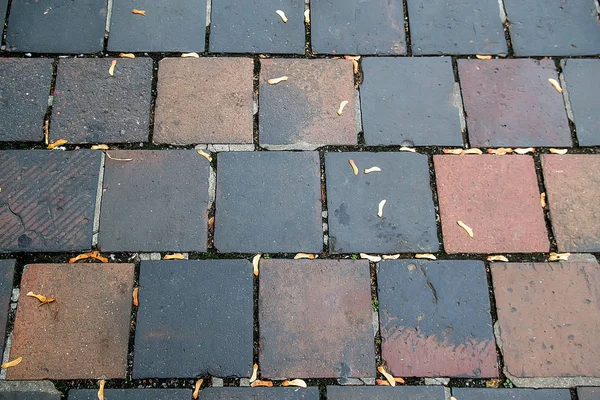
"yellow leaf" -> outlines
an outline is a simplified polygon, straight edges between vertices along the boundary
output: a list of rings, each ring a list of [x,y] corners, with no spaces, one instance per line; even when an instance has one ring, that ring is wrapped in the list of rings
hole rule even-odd
[[[39,305],[47,304],[55,301],[55,298],[48,298],[45,296],[38,294],[36,294],[31,291],[27,293],[26,296],[33,297],[34,297],[40,301],[42,303]]]
[[[205,152],[201,149],[199,149],[198,148],[197,153],[205,158],[210,162],[212,162],[212,158],[209,154]]]
[[[381,261],[382,258],[378,256],[375,256],[369,255],[365,253],[361,253],[359,254],[362,259],[366,259],[372,262],[377,262]]]
[[[103,378],[99,383],[99,389],[97,394],[98,400],[103,400],[105,399],[104,395],[104,391],[105,381]]]
[[[383,375],[392,387],[396,385],[396,381],[395,381],[393,376],[387,372],[383,366],[380,366],[376,369]]]
[[[109,149],[108,145],[104,144],[98,144],[100,145],[95,145],[91,146],[91,150],[107,150]]]
[[[21,363],[23,357],[18,357],[17,359],[4,363],[0,366],[0,368],[6,368],[13,367]]]
[[[285,24],[288,20],[288,19],[285,14],[282,10],[276,10],[276,12],[280,17]]]
[[[193,52],[189,53],[183,53],[181,56],[181,58],[200,58],[200,57],[197,53]]]
[[[48,145],[47,149],[53,149],[56,147],[61,146],[67,143],[67,141],[63,139],[60,139]]]
[[[294,258],[295,259],[314,259],[315,257],[315,255],[313,254],[301,253],[297,253]]]
[[[364,174],[368,174],[374,172],[380,172],[382,171],[380,167],[375,166],[364,170]]]
[[[549,82],[555,89],[558,93],[562,93],[563,91],[559,83],[556,79],[550,78],[548,80]]]
[[[465,150],[458,148],[460,149],[444,149],[442,150],[444,154],[449,154],[460,155]]]
[[[253,274],[256,276],[260,275],[259,274],[259,262],[262,255],[262,254],[259,253],[254,256],[252,261],[253,269]]]
[[[304,13],[304,18],[306,24],[310,23],[310,11],[308,8]]]
[[[492,56],[490,55],[481,55],[477,54],[476,57],[477,59],[484,60],[488,60],[492,59]]]
[[[137,287],[133,289],[132,298],[133,296],[133,303],[135,307],[139,306],[139,300],[138,298],[139,288]]]
[[[457,224],[464,229],[471,238],[473,238],[474,237],[473,230],[463,222],[459,220],[458,222],[457,220]]]
[[[163,259],[166,260],[184,260],[185,258],[185,256],[183,254],[179,253],[175,253],[173,254],[169,254],[165,255]]]
[[[390,383],[386,380],[376,379],[376,385],[383,386],[390,386]]]
[[[117,62],[117,60],[112,60],[111,65],[109,69],[109,74],[110,76],[114,76],[114,72]]]
[[[274,384],[270,381],[255,380],[255,381],[251,383],[251,387],[272,387],[273,385]]]
[[[133,9],[132,12],[134,14],[145,16],[146,16],[146,11],[144,10]]]
[[[121,53],[120,52],[119,57],[124,58],[135,59],[135,55],[132,53]]]
[[[567,261],[570,256],[570,253],[557,253],[551,252],[549,257],[548,261]]]
[[[540,196],[540,200],[542,208],[545,208],[547,204],[546,203],[546,193],[541,193]]]
[[[279,83],[283,81],[287,81],[288,79],[288,77],[286,76],[281,76],[283,77],[268,79],[267,83],[268,82],[270,85],[274,85]]]
[[[344,107],[349,103],[347,102],[349,101],[345,100],[341,102],[339,107],[337,111],[337,113],[340,117],[343,113],[343,111]]]
[[[286,381],[282,382],[282,386],[286,387],[289,386],[294,386],[306,388],[307,386],[306,382],[304,380],[300,379],[295,379],[293,380],[284,380]]]
[[[193,399],[198,399],[200,389],[203,383],[203,379],[200,379],[196,382],[195,387],[193,394]]]
[[[514,150],[514,152],[520,155],[523,155],[531,152],[531,153],[535,152],[535,149],[533,147],[529,147],[527,148],[518,148]]]
[[[354,175],[358,175],[359,170],[354,161],[355,160],[349,159],[348,161],[351,166],[353,170]]]
[[[500,255],[492,255],[487,257],[487,260],[491,262],[496,261],[508,262],[509,261],[506,256]]]
[[[549,151],[550,153],[562,155],[566,154],[568,151],[568,149],[562,149],[550,148]]]
[[[254,382],[257,378],[258,370],[258,364],[254,364],[253,367],[253,371],[249,381],[250,383]]]
[[[462,150],[460,154],[460,155],[473,154],[480,155],[484,153],[479,149],[477,148],[469,148],[471,149]]]
[[[432,254],[427,253],[423,253],[421,254],[417,254],[416,253],[415,258],[420,259],[425,259],[434,260],[438,259]]]
[[[487,152],[488,154],[503,155],[508,154],[506,153],[511,153],[514,151],[510,148],[500,148],[496,149],[488,149]]]
[[[400,254],[396,254],[392,255],[383,255],[380,257],[384,260],[395,260],[399,258],[400,256]]]
[[[416,153],[416,149],[404,146],[403,146],[401,147],[400,147],[399,151],[411,152]]]

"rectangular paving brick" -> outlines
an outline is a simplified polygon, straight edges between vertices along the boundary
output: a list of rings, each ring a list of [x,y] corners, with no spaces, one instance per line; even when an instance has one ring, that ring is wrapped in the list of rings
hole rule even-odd
[[[59,60],[52,112],[51,137],[55,140],[59,138],[64,139],[71,143],[103,143],[148,142],[153,62],[151,58],[118,59],[113,76],[108,73],[113,58],[75,58]]]
[[[341,153],[333,152],[326,154],[325,159],[328,210],[329,240],[331,251],[337,253],[356,253],[435,252],[439,250],[436,216],[431,189],[427,155],[385,152],[381,153],[361,152]],[[380,167],[381,171],[364,174],[364,170],[374,166]],[[360,170],[355,176],[349,162],[351,158]],[[378,206],[385,199],[382,218],[378,216]]]
[[[572,141],[562,94],[558,93],[548,81],[549,78],[558,79],[556,69],[553,60],[508,59],[496,60],[458,60],[458,65],[469,134],[470,142],[472,146],[497,147],[502,146],[517,147],[540,146],[572,146]]]
[[[207,388],[200,391],[199,395],[199,399],[204,400],[305,400],[319,400],[319,390],[315,387],[301,388],[293,387],[251,388],[223,387],[225,388]]]
[[[214,244],[219,251],[247,253],[262,252],[301,252],[318,253],[322,251],[323,245],[322,214],[319,155],[315,152],[229,152],[219,154],[218,164]]]
[[[0,142],[7,141],[41,141],[43,137],[42,129],[44,117],[47,111],[53,68],[51,59],[36,59],[0,58]],[[3,10],[0,6],[0,16]]]
[[[452,395],[458,400],[544,400],[570,400],[571,396],[568,389],[542,389],[538,390],[534,389],[499,389],[477,388],[452,388]]]
[[[577,387],[577,392],[578,400],[597,400],[600,396],[600,387],[579,387],[578,389]]]
[[[259,312],[260,339],[259,352],[261,377],[272,378],[324,378],[373,377],[375,373],[375,361],[371,303],[370,274],[368,262],[347,260],[264,260],[260,262]]]
[[[444,387],[420,386],[407,386],[385,387],[359,387],[337,386],[327,386],[327,399],[334,400],[360,400],[367,399],[390,400],[402,399],[419,400],[445,400]]]
[[[12,293],[14,272],[15,268],[15,260],[10,260],[0,260],[0,353],[3,354],[4,350],[4,340],[6,332],[6,328],[9,311],[9,306]]]
[[[496,349],[493,333],[485,265],[479,261],[439,261],[403,260],[399,261],[385,261],[379,264],[378,280],[379,308],[382,342],[382,356],[394,376],[493,377],[498,377]]]
[[[403,4],[401,0],[312,0],[311,5],[311,36],[312,48],[315,53],[342,54],[406,54],[406,48]]]
[[[142,261],[140,269],[139,307],[137,317],[133,374],[134,379],[143,378],[194,377],[208,374],[219,377],[249,377],[252,369],[253,349],[253,282],[252,267],[247,260],[190,260],[186,261]]]
[[[194,150],[162,150],[152,151],[117,150],[108,152],[113,158],[132,159],[127,162],[106,158],[100,219],[99,246],[103,251],[205,251],[207,244],[207,212],[209,197],[209,163]]]
[[[23,362],[7,370],[7,380],[28,380],[51,379],[57,380],[78,379],[95,379],[104,374],[108,378],[124,378],[126,373],[134,270],[134,264],[109,264],[92,263],[84,265],[74,264],[32,264],[27,266],[21,281],[21,289],[10,354],[11,359],[23,356]],[[37,299],[24,295],[30,291],[57,299],[55,302],[41,306]]]
[[[352,62],[348,60],[261,59],[261,71],[259,91],[260,102],[259,113],[259,138],[261,146],[272,149],[298,149],[311,150],[324,145],[357,145],[357,132],[355,118],[355,94]],[[290,79],[274,85],[267,84],[269,79],[277,78],[286,76]],[[344,100],[348,102],[343,109],[342,115],[338,115],[337,111]]]
[[[434,160],[440,209],[444,247],[448,253],[464,253],[545,252],[549,250],[549,244],[534,164],[532,157],[512,155],[506,156],[482,155],[484,156],[433,156]],[[457,221],[461,221],[474,231],[472,239]]]
[[[512,375],[520,378],[541,377],[600,377],[600,338],[597,334],[600,323],[600,312],[597,303],[600,286],[600,269],[597,262],[563,262],[559,263],[492,263],[492,273],[500,336],[504,358],[505,369]]]
[[[459,2],[450,2],[446,0],[411,0],[407,2],[410,19],[411,40],[413,53],[418,55],[429,54],[507,54],[508,50],[505,38],[497,0],[463,0]]]
[[[405,145],[409,146],[440,145],[448,145],[459,146],[463,144],[462,130],[460,121],[461,105],[460,91],[454,77],[451,59],[447,57],[435,58],[367,58],[362,61],[364,80],[361,86],[361,113],[366,145]]]
[[[61,400],[61,394],[50,381],[6,381],[4,380],[0,382],[0,398],[7,400],[29,400],[33,399],[38,400]]]
[[[105,389],[104,394],[106,400],[146,400],[150,399],[171,400],[189,400],[192,396],[192,390],[186,389]],[[68,400],[98,400],[98,389],[75,389],[68,392]]]
[[[253,112],[254,106],[253,75],[254,61],[249,58],[210,58],[195,59],[169,58],[161,60],[159,66],[155,122],[153,139],[155,143],[184,144],[207,143],[253,143]]]
[[[91,246],[94,215],[101,159],[101,153],[87,150],[79,150],[70,152],[38,150],[9,150],[0,152],[0,237],[0,252],[29,252],[33,251],[60,252],[88,250]]]

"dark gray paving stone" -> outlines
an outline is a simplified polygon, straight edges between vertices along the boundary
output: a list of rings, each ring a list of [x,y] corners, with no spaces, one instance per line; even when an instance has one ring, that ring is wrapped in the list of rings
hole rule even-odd
[[[123,52],[203,52],[205,48],[206,20],[206,5],[203,1],[185,0],[168,0],[164,1],[142,0],[121,0],[113,2],[110,25],[110,33],[107,47],[108,51]],[[132,9],[147,11],[145,16],[132,14]]]
[[[263,252],[299,252],[320,253],[323,247],[322,214],[319,157],[317,152],[231,152],[219,154],[218,164],[214,244],[220,252],[240,252],[244,253]]]
[[[0,141],[41,141],[43,137],[43,121],[47,109],[53,70],[53,59],[32,59],[0,58]]]
[[[462,130],[460,122],[461,100],[459,89],[454,77],[451,59],[447,57],[438,58],[367,58],[362,61],[364,80],[361,86],[361,105],[364,136],[367,145],[398,145],[403,144],[411,146],[436,145],[459,146],[463,144]]]
[[[107,0],[79,0],[66,3],[62,0],[48,0],[44,1],[26,0],[14,0],[11,4],[10,15],[6,37],[7,50],[19,52],[46,53],[95,53],[103,50],[103,45],[107,13]]]
[[[0,0],[0,23],[3,28],[4,26],[6,13],[7,11],[8,0]]]
[[[504,0],[504,5],[510,25],[510,34],[513,48],[516,56],[549,56],[572,55],[592,55],[600,53],[600,26],[596,2],[592,0],[533,0],[529,1],[515,0]]]
[[[139,151],[122,150],[108,152],[113,158],[133,159],[127,162],[106,158],[100,221],[99,246],[103,251],[205,251],[207,243],[207,212],[209,197],[209,163],[194,150],[177,150]]]
[[[328,210],[329,238],[331,251],[337,253],[362,252],[384,253],[401,252],[436,252],[439,248],[435,212],[430,185],[429,169],[427,156],[409,153],[383,153],[354,152],[350,153],[326,153],[325,160]],[[381,200],[386,200],[383,210],[383,218],[378,217],[378,206]],[[364,174],[364,170],[375,165],[383,171]],[[355,176],[348,160],[353,159],[360,172]]]
[[[419,400],[445,400],[444,387],[408,386],[384,387],[373,387],[327,386],[327,398],[331,400],[358,400],[367,399],[390,400],[402,399]]]
[[[5,400],[29,400],[33,399],[38,400],[61,400],[61,393],[56,390],[53,384],[49,381],[4,381],[0,381],[0,399]]]
[[[313,51],[317,53],[340,54],[406,54],[406,49],[403,4],[401,0],[312,0],[311,5],[311,38]]]
[[[12,293],[15,262],[15,260],[0,260],[0,352],[2,355],[4,350],[3,347],[6,331],[6,325],[8,317],[9,306]]]
[[[244,388],[228,387],[226,388],[207,388],[200,391],[199,399],[206,400],[298,400],[302,399],[311,400],[319,400],[319,390],[315,387],[304,388],[286,387],[260,388]]]
[[[153,63],[151,58],[118,59],[113,76],[108,74],[113,58],[93,59],[80,59],[63,59],[59,61],[53,105],[51,132],[52,137],[65,139],[70,143],[105,143],[144,142],[148,141],[151,97]]]
[[[187,389],[105,389],[104,394],[106,400],[148,400],[152,399],[163,400],[189,400],[192,396],[192,391]],[[98,400],[98,390],[96,389],[91,390],[83,389],[71,390],[68,393],[68,400]]]
[[[600,397],[600,387],[580,387],[578,388],[577,389],[577,395],[579,400],[598,400]]]
[[[450,2],[446,0],[409,0],[408,5],[408,13],[410,17],[410,29],[412,49],[414,54],[507,54],[508,50],[501,19],[499,7],[497,0],[463,0],[459,2]]]
[[[248,377],[252,369],[253,353],[253,282],[252,267],[247,260],[188,260],[182,261],[142,261],[140,269],[139,290],[139,306],[137,320],[133,374],[134,379],[143,378],[192,377],[208,374],[219,377],[237,376]]]
[[[245,53],[274,53],[305,54],[304,2],[300,0],[258,0],[250,2],[243,0],[221,0],[213,2],[211,10],[210,52]],[[275,11],[281,9],[289,20],[285,24]]]
[[[458,399],[463,400],[567,400],[571,399],[570,393],[568,389],[498,389],[476,388],[452,388],[452,395]]]

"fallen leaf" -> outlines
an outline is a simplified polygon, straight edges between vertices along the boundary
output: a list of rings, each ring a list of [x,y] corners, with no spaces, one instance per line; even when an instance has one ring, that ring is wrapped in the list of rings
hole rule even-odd
[[[117,60],[112,60],[111,65],[109,69],[109,74],[110,76],[114,76],[114,72],[117,62]]]
[[[98,400],[104,400],[104,392],[105,380],[103,379],[99,381],[99,389],[97,394]]]
[[[437,260],[436,256],[432,255],[434,254],[427,253],[423,253],[421,254],[415,254],[415,258],[420,259],[426,259],[433,260]]]
[[[256,276],[260,275],[259,274],[259,261],[262,255],[259,253],[254,256],[252,261],[253,269],[253,274]]]
[[[45,120],[44,123],[44,139],[45,145],[48,145],[49,143],[49,120]]]
[[[378,256],[375,256],[369,255],[365,253],[361,253],[359,254],[362,259],[366,259],[372,262],[377,262],[381,261],[382,258]]]
[[[395,260],[399,258],[400,256],[400,254],[396,254],[392,255],[383,255],[381,256],[383,260]]]
[[[166,260],[184,260],[185,258],[185,256],[183,254],[179,253],[175,253],[173,254],[169,254],[165,255],[163,259]]]
[[[383,386],[390,386],[390,383],[386,380],[376,379],[376,385]]]
[[[313,254],[301,253],[297,253],[294,258],[295,259],[315,259],[315,255]]]
[[[540,200],[542,208],[545,208],[547,204],[546,203],[546,193],[541,193],[540,196]]]
[[[342,115],[344,107],[349,103],[347,102],[349,101],[345,100],[341,102],[339,107],[337,111],[337,113],[340,117]]]
[[[198,148],[197,153],[205,158],[210,162],[212,162],[212,158],[209,154],[205,152],[201,149],[199,149]]]
[[[209,230],[211,230],[212,232],[214,225],[214,216],[210,218],[208,222],[209,226]]]
[[[395,386],[396,384],[396,383],[393,376],[387,372],[383,366],[379,366],[377,369],[383,376],[384,374],[384,376],[391,386]]]
[[[344,56],[344,59],[356,61],[360,60],[361,56],[359,55],[354,56],[348,55]]]
[[[442,150],[444,154],[448,154],[461,155],[464,150],[459,148],[457,149],[444,149]]]
[[[108,158],[115,161],[133,161],[133,159],[131,158],[119,158],[113,157],[107,152],[105,153]]]
[[[190,53],[185,53],[181,54],[181,58],[200,58],[200,57],[196,52],[192,52]]]
[[[471,149],[462,150],[460,154],[460,155],[475,154],[480,155],[484,153],[479,149],[477,148],[469,148]]]
[[[476,54],[476,58],[482,60],[488,60],[492,59],[492,56],[490,55],[482,55]]]
[[[345,56],[344,58],[347,60],[351,60],[353,64],[353,70],[354,74],[358,74],[359,70],[359,66],[358,61],[359,60],[361,56]]]
[[[558,93],[562,93],[563,91],[559,83],[556,79],[550,78],[548,80],[549,82],[555,89]]]
[[[533,147],[529,147],[527,148],[518,148],[514,150],[514,152],[520,155],[525,155],[523,154],[531,153],[535,152],[535,149]]]
[[[387,200],[383,199],[385,200],[380,201],[380,202],[378,206],[378,214],[377,214],[379,218],[382,218],[383,216],[383,208],[387,201]]]
[[[196,382],[194,391],[192,396],[194,400],[195,399],[198,399],[200,389],[203,383],[203,379],[200,379]]]
[[[139,301],[138,297],[139,289],[138,287],[135,287],[132,292],[133,302],[134,306],[139,306]]]
[[[0,368],[4,369],[6,368],[13,367],[21,363],[23,357],[19,357],[15,359],[15,360],[4,363],[0,365]]]
[[[91,251],[93,252],[84,253],[70,259],[69,258],[69,263],[72,264],[80,260],[85,259],[92,258],[105,263],[109,262],[107,258],[100,255],[99,251]]]
[[[109,148],[109,146],[105,144],[101,144],[99,145],[95,145],[91,146],[91,150],[108,150]]]
[[[272,387],[273,385],[274,384],[270,381],[256,380],[255,381],[251,383],[251,387]]]
[[[382,171],[379,167],[375,166],[364,170],[364,174],[368,174],[372,172],[380,172]]]
[[[259,58],[264,59],[268,58],[267,57],[267,56],[263,54],[259,54]]]
[[[279,83],[283,81],[287,81],[288,79],[288,77],[286,76],[281,76],[283,77],[268,79],[267,83],[268,82],[270,85],[274,85]]]
[[[351,166],[353,170],[354,175],[358,175],[359,170],[354,161],[355,160],[349,159],[348,161]]]
[[[120,58],[124,58],[135,59],[135,55],[132,53],[120,53],[119,56]]]
[[[37,299],[41,302],[41,305],[50,303],[55,301],[55,298],[48,298],[45,296],[38,294],[36,294],[31,291],[26,294],[26,296],[33,297],[34,297]]]
[[[463,222],[459,220],[458,222],[457,220],[457,224],[465,230],[472,239],[474,237],[473,230]]]
[[[275,12],[279,15],[284,23],[285,23],[289,20],[288,19],[285,14],[282,10],[276,10]]]
[[[496,261],[508,262],[509,261],[508,258],[502,255],[492,255],[487,257],[487,260],[491,262]]]
[[[306,11],[305,9],[304,16],[304,20],[306,24],[310,23],[310,11],[308,8]]]
[[[399,151],[411,152],[415,153],[416,151],[416,149],[405,146],[401,146],[403,147],[400,147]]]
[[[398,377],[394,377],[394,381],[397,383],[404,384],[405,382],[406,381],[402,378]]]
[[[502,380],[500,379],[491,379],[487,381],[486,382],[486,387],[489,388],[499,388],[502,382]]]
[[[557,253],[551,252],[549,256],[548,262],[549,261],[567,261],[570,255],[570,253]]]
[[[500,148],[496,149],[488,149],[487,152],[488,154],[503,155],[508,154],[506,153],[511,153],[514,151],[510,148]]]
[[[294,386],[306,388],[307,386],[306,382],[304,380],[300,379],[295,379],[293,380],[284,380],[286,381],[282,382],[282,386],[286,387],[289,386]]]
[[[566,154],[568,151],[568,149],[562,149],[550,148],[549,151],[550,153],[562,155]]]
[[[67,143],[68,142],[64,139],[60,139],[52,143],[51,143],[46,147],[49,149],[53,149],[58,146],[61,146]]]
[[[456,397],[452,396],[451,395],[450,400],[457,400]]]
[[[141,10],[133,9],[132,12],[134,14],[145,16],[146,16],[146,12],[145,10]]]
[[[250,383],[254,382],[257,378],[258,372],[258,364],[254,364],[253,367],[253,371],[249,381]]]

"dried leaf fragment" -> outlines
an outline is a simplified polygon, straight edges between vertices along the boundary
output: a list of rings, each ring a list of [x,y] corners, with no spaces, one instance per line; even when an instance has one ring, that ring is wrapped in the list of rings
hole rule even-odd
[[[381,386],[390,386],[390,383],[386,380],[376,379],[376,385]]]
[[[109,69],[109,74],[110,76],[114,76],[114,72],[117,62],[117,60],[112,60],[111,65]]]
[[[513,151],[513,149],[509,148],[499,148],[497,149],[488,149],[487,152],[488,154],[503,155],[507,154],[508,153],[512,153]]]
[[[540,196],[540,200],[542,208],[546,208],[546,193],[541,193]]]
[[[400,147],[399,151],[411,152],[416,153],[416,149],[405,146],[401,146],[403,147]]]
[[[395,381],[393,376],[387,372],[383,366],[380,366],[376,369],[383,375],[392,387],[396,385],[396,381]]]
[[[502,255],[492,255],[487,257],[487,260],[491,262],[496,261],[508,262],[509,261],[508,258]]]
[[[276,10],[275,12],[279,15],[284,23],[287,23],[288,19],[285,14],[282,10]]]
[[[195,52],[191,52],[189,53],[185,53],[181,54],[181,58],[200,58],[200,56]]]
[[[480,149],[476,148],[469,148],[471,149],[462,150],[460,154],[461,155],[471,154],[482,155],[483,153]]]
[[[353,70],[354,74],[358,74],[359,70],[359,66],[358,61],[361,57],[362,56],[345,56],[343,57],[347,60],[351,60],[353,64]]]
[[[457,149],[444,149],[442,150],[444,154],[448,154],[461,155],[463,151],[464,150],[459,148]]]
[[[562,93],[563,91],[559,83],[556,79],[550,78],[548,80],[549,82],[555,89],[558,93]]]
[[[52,143],[51,143],[46,147],[49,149],[53,149],[56,147],[61,146],[67,143],[68,142],[64,139],[60,139]]]
[[[397,383],[404,384],[405,382],[406,381],[402,378],[398,377],[394,377],[394,381]]]
[[[209,154],[205,152],[201,149],[199,149],[198,148],[197,153],[205,158],[210,162],[212,162],[212,158]]]
[[[550,148],[549,151],[550,153],[562,155],[566,154],[568,151],[568,149],[562,149]]]
[[[249,381],[250,383],[254,382],[257,378],[258,370],[258,364],[254,364],[253,367],[253,371]]]
[[[197,380],[193,394],[193,399],[198,399],[200,389],[203,383],[203,379],[198,379],[200,380]]]
[[[49,120],[45,120],[44,123],[44,139],[45,145],[48,145],[49,143]]]
[[[274,384],[270,381],[256,380],[255,381],[251,383],[251,387],[272,387],[273,385]]]
[[[382,258],[379,256],[375,256],[369,255],[365,253],[361,253],[359,254],[361,259],[366,259],[372,262],[377,262],[381,261]]]
[[[132,53],[120,53],[119,56],[120,58],[124,58],[135,59],[135,55]]]
[[[380,201],[380,202],[378,206],[378,214],[377,214],[379,218],[382,218],[383,216],[383,208],[387,201],[387,200],[383,199],[385,200]]]
[[[310,23],[310,10],[308,9],[306,9],[304,13],[304,20],[306,24]]]
[[[95,145],[91,146],[91,150],[108,150],[109,148],[109,146],[105,144],[98,144],[100,145]]]
[[[253,274],[256,276],[260,275],[259,274],[259,262],[262,255],[261,253],[254,255],[252,262],[253,268]]]
[[[394,260],[399,259],[400,255],[401,254],[396,254],[392,255],[383,255],[381,256],[383,260]]]
[[[107,152],[105,153],[108,158],[115,161],[133,161],[133,159],[131,158],[121,158],[113,157]]]
[[[315,255],[314,254],[302,253],[297,253],[294,257],[294,259],[315,259]]]
[[[163,259],[166,260],[184,260],[185,258],[185,256],[183,254],[179,253],[175,253],[173,254],[169,254],[165,255]]]
[[[368,174],[372,172],[380,172],[382,171],[380,167],[375,166],[364,170],[364,174]]]
[[[482,60],[488,60],[492,59],[492,56],[490,55],[482,55],[476,54],[476,58]]]
[[[514,152],[520,155],[525,155],[523,154],[531,153],[535,152],[535,149],[533,147],[529,147],[527,148],[518,148],[514,150]]]
[[[464,229],[471,238],[475,237],[474,236],[472,228],[471,228],[464,223],[464,222],[459,220],[458,222],[457,220],[457,224]]]
[[[134,306],[139,306],[139,300],[138,296],[139,292],[139,288],[137,287],[136,286],[133,290],[132,294],[133,302]]]
[[[286,387],[289,386],[293,386],[306,388],[307,386],[306,382],[304,380],[300,379],[294,379],[292,380],[284,380],[286,381],[282,382],[282,386]]]
[[[567,261],[570,255],[570,253],[557,253],[551,252],[549,256],[548,262],[549,261]]]
[[[144,10],[133,9],[132,12],[134,14],[139,15],[146,16],[146,11]]]
[[[47,304],[55,301],[55,298],[48,298],[45,296],[38,294],[36,294],[31,291],[26,294],[26,295],[30,297],[34,297],[39,300],[41,304],[39,305]]]
[[[270,85],[274,85],[279,83],[283,81],[287,81],[288,79],[288,77],[286,76],[281,76],[283,77],[268,79],[267,81]]]
[[[415,258],[420,259],[426,259],[433,260],[437,260],[436,256],[432,254],[428,253],[423,253],[419,254],[415,254]]]
[[[98,400],[104,400],[104,394],[105,380],[103,379],[99,381],[99,389],[97,394]]]
[[[19,357],[14,360],[4,363],[1,366],[0,364],[0,368],[4,369],[6,368],[13,367],[21,363],[23,357]]]
[[[108,258],[104,257],[100,255],[99,251],[92,251],[90,252],[81,254],[77,256],[70,259],[68,263],[72,264],[80,260],[85,259],[91,258],[95,259],[104,263],[108,263]]]
[[[359,170],[354,161],[355,160],[349,159],[348,161],[351,166],[353,170],[354,175],[358,175]]]
[[[349,101],[345,100],[341,102],[339,107],[337,111],[337,113],[340,117],[342,115],[344,107],[349,103],[347,102]]]

